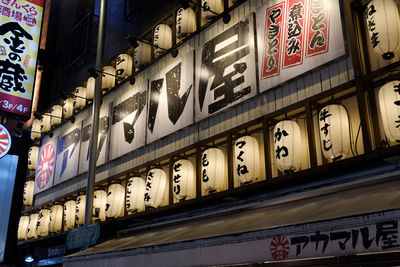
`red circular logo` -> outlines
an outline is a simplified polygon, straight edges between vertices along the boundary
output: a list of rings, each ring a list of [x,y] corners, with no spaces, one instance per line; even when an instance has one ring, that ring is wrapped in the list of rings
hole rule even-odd
[[[11,137],[8,131],[4,126],[0,124],[0,158],[1,158],[7,154],[11,146]]]
[[[276,260],[282,260],[286,258],[288,256],[290,249],[289,241],[282,235],[276,235],[276,237],[275,235],[271,241],[270,248],[270,249],[272,257]]]
[[[39,189],[42,189],[47,186],[54,171],[55,163],[55,150],[53,145],[51,144],[47,144],[40,154],[40,157],[37,172],[37,180],[36,182]]]

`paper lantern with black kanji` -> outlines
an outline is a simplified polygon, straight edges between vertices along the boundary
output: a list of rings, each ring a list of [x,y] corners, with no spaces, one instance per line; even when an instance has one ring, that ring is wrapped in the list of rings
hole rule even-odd
[[[349,154],[351,145],[349,123],[349,118],[346,110],[344,106],[339,104],[329,104],[321,109],[319,113],[319,129],[321,144],[322,151],[324,156],[328,159],[334,160],[338,160],[345,157]]]
[[[128,180],[127,184],[126,199],[126,209],[129,214],[131,214],[136,212],[145,211],[144,196],[146,188],[146,184],[145,180],[140,177],[133,177]]]
[[[29,222],[29,216],[23,215],[22,217],[21,215],[18,226],[17,239],[20,240],[27,240],[27,233]]]
[[[382,55],[383,59],[392,59],[395,53],[399,50],[400,40],[400,17],[396,1],[392,0],[373,0],[367,5],[366,12],[366,22],[371,44],[375,52]]]
[[[35,119],[32,121],[31,132],[31,139],[33,140],[37,138],[40,138],[41,136],[41,121],[39,119]]]
[[[80,226],[84,224],[85,215],[86,201],[86,195],[81,195],[76,198],[75,216],[75,222],[77,226]]]
[[[41,120],[41,131],[42,133],[46,133],[50,131],[51,129],[51,118],[50,114],[43,114]]]
[[[146,184],[146,188],[144,196],[145,205],[152,208],[156,208],[160,206],[162,204],[165,192],[166,192],[167,188],[166,189],[167,183],[167,176],[165,172],[165,171],[160,168],[154,168],[149,171],[147,175]]]
[[[224,11],[224,5],[223,0],[202,0],[202,17],[207,20],[209,20],[218,15],[214,14],[217,13],[220,14]],[[207,9],[208,8],[216,13],[210,12],[211,11],[206,11]]]
[[[95,222],[96,220],[105,221],[106,219],[106,212],[107,196],[107,192],[103,190],[95,190],[94,192],[93,205],[93,210],[92,221]]]
[[[91,77],[89,77],[88,81],[87,79],[86,92],[86,96],[87,100],[90,100],[94,98],[95,86],[95,78]]]
[[[63,206],[58,204],[54,204],[50,209],[50,213],[49,232],[52,233],[56,233],[61,232],[63,223]]]
[[[62,120],[62,116],[63,108],[61,105],[54,105],[52,108],[51,115],[51,119],[50,121],[51,127],[57,126],[57,125],[61,124]]]
[[[301,134],[299,125],[295,121],[291,120],[284,120],[277,123],[274,128],[273,132],[274,136],[274,153],[276,165],[279,170],[285,173],[291,173],[300,169],[300,164],[301,147]]]
[[[154,39],[155,53],[159,55],[161,54],[172,47],[172,31],[171,29],[168,25],[164,24],[160,24],[155,27],[154,34]]]
[[[110,217],[115,218],[122,217],[124,214],[125,191],[125,187],[118,183],[114,183],[116,184],[111,184],[108,189],[106,205],[106,217]]]
[[[36,229],[36,227],[38,219],[39,214],[38,213],[34,213],[29,216],[29,222],[26,235],[28,239],[37,238]]]
[[[74,228],[75,226],[75,213],[76,201],[74,200],[68,200],[68,201],[64,203],[64,214],[63,212],[64,220],[63,218],[64,226],[64,231],[66,231]]]
[[[114,87],[115,85],[115,81],[116,71],[114,67],[110,66],[104,66],[103,68],[101,88],[104,89],[110,89]]]
[[[36,170],[37,164],[38,155],[39,151],[39,147],[37,146],[31,146],[28,153],[28,168],[31,170]]]
[[[390,145],[400,144],[400,80],[396,80],[387,83],[379,89],[378,97],[379,101],[380,113],[382,120],[383,124],[384,132]]]
[[[235,176],[241,183],[246,184],[251,182],[256,181],[260,178],[260,154],[259,145],[257,139],[251,136],[247,135],[237,139],[234,145],[234,172]]]
[[[74,100],[71,96],[64,101],[63,108],[63,110],[64,118],[68,118],[72,116],[73,115],[74,105]]]
[[[130,55],[126,54],[121,54],[117,57],[116,62],[116,72],[117,76],[123,79],[132,75],[132,66],[133,68],[132,62],[132,58]]]
[[[140,68],[150,63],[151,61],[151,46],[148,44],[141,42],[139,42],[138,45],[139,46],[135,48],[134,53],[134,65],[136,68]]]
[[[181,8],[177,11],[176,22],[176,32],[177,38],[181,39],[196,31],[196,15],[193,9],[189,8],[183,9],[185,8]]]
[[[49,232],[50,214],[50,210],[48,209],[41,209],[39,213],[37,222],[36,227],[36,232],[37,236],[43,237],[48,236]]]
[[[34,190],[34,186],[35,182],[33,181],[26,181],[24,185],[23,198],[23,203],[25,206],[26,207],[31,207],[33,204]]]
[[[187,159],[180,159],[174,163],[173,168],[173,195],[176,200],[181,201],[186,199],[190,199],[195,197],[195,172],[194,167],[191,161]]]
[[[76,88],[74,94],[74,104],[73,104],[75,109],[79,109],[84,107],[86,104],[86,88],[81,86],[77,87]]]
[[[209,148],[202,153],[201,163],[202,167],[201,177],[202,181],[202,185],[205,190],[210,193],[223,190],[225,182],[226,170],[226,165],[225,156],[222,150],[217,148]]]

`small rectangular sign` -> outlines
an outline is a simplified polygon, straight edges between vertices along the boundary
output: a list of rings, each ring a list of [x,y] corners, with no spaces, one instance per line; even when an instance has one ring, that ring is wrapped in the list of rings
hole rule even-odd
[[[67,248],[68,249],[72,249],[90,245],[92,245],[96,244],[100,234],[100,226],[96,223],[85,226],[84,226],[70,230],[67,236],[66,244]]]

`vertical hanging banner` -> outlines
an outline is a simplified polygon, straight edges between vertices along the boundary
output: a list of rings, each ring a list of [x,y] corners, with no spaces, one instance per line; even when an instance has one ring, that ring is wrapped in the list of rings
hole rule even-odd
[[[345,55],[345,50],[339,4],[338,0],[276,0],[269,1],[267,5],[257,11],[258,58],[260,71],[260,92],[266,91],[280,84],[306,72],[340,57]]]
[[[36,194],[53,186],[53,182],[54,178],[55,168],[57,153],[57,137],[50,138],[49,136],[45,136],[42,141],[42,144],[39,151],[39,156],[36,171],[35,181],[34,194]]]
[[[148,101],[149,108],[148,109],[147,136],[147,142],[151,142],[162,137],[185,127],[193,123],[193,65],[194,56],[193,51],[187,54],[180,60],[174,61],[161,71],[158,70],[160,66],[156,65],[152,71],[156,73],[150,80],[149,85],[149,91],[150,93]]]
[[[26,117],[30,117],[31,109],[31,103],[34,87],[37,57],[39,47],[43,10],[43,6],[44,0],[2,0],[0,3],[0,102],[0,110],[16,115]]]
[[[203,43],[196,48],[196,90],[195,119],[198,121],[215,114],[256,95],[256,74],[254,40],[254,13],[251,14],[228,29],[221,33],[209,39],[205,39]],[[221,27],[222,20],[210,27]],[[204,31],[200,34],[206,36]]]

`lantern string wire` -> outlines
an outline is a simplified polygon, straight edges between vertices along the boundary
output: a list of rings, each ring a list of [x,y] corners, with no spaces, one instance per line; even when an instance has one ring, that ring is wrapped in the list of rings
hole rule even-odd
[[[358,140],[361,128],[361,122],[360,122],[357,133],[355,143],[355,149],[356,155],[360,155],[358,153]]]

